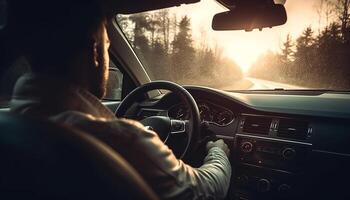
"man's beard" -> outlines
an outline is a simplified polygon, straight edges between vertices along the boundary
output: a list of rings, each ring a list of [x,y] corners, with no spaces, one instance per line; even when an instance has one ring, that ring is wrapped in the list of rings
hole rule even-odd
[[[90,74],[92,77],[90,80],[90,92],[96,96],[97,98],[102,99],[106,94],[108,79],[108,69],[106,65],[106,63],[100,63],[104,66],[101,66],[97,67],[95,72],[93,72]]]
[[[95,87],[95,88],[92,92],[91,90],[92,94],[94,94],[97,98],[102,99],[103,99],[106,93],[106,86],[103,86],[106,84],[100,84],[99,87]]]

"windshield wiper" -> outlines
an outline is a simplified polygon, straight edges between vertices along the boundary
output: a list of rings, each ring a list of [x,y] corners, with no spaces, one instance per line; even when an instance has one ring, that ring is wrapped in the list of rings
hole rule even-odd
[[[314,94],[314,95],[326,93],[350,93],[350,90],[345,90],[327,89],[306,89],[308,88],[302,89],[291,89],[279,88],[276,88],[272,89],[262,89],[244,90],[229,90],[229,92],[251,93],[274,93],[293,94]]]

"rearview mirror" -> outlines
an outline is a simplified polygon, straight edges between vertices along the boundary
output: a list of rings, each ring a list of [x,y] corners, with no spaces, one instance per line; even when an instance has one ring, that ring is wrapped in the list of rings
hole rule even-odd
[[[284,6],[280,4],[272,4],[268,5],[252,7],[236,7],[229,11],[221,13],[215,15],[212,22],[212,28],[215,30],[243,30],[250,31],[256,28],[260,30],[264,28],[269,27],[278,26],[286,23],[287,19],[286,11]]]

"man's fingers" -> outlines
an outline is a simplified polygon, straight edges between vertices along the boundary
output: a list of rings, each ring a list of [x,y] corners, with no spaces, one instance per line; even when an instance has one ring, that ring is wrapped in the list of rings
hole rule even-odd
[[[208,150],[214,146],[214,142],[210,141],[208,142],[207,142],[206,146],[207,150]]]
[[[227,148],[226,154],[229,158],[230,152],[230,150],[231,149]]]
[[[211,141],[208,142],[206,148],[207,146],[207,150],[211,149],[213,147],[217,147],[221,149],[225,152],[228,157],[230,153],[230,151],[227,144],[225,143],[223,139],[220,139],[216,141],[215,142]]]

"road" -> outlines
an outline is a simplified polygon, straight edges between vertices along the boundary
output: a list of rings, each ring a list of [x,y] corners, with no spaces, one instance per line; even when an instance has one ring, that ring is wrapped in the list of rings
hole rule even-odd
[[[303,88],[298,86],[287,84],[270,81],[259,79],[247,77],[248,78],[244,78],[248,81],[251,82],[252,85],[248,88],[251,90],[260,89],[274,89],[278,88],[289,89],[303,89]]]
[[[225,90],[267,90],[271,89],[272,90],[277,88],[290,89],[305,89],[303,87],[288,84],[276,82],[260,79],[253,78],[249,77],[246,77],[241,80],[233,82],[231,85],[226,85],[225,87],[221,87],[220,89]]]

